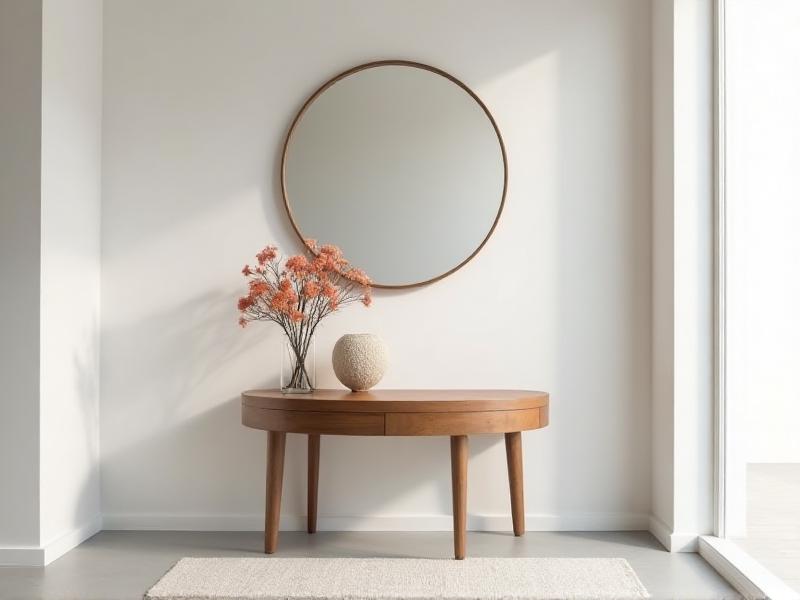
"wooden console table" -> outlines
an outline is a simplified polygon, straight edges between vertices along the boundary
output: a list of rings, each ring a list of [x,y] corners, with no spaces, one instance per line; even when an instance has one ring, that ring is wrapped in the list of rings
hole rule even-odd
[[[451,436],[451,450],[454,541],[455,559],[463,559],[465,555],[468,440],[470,434],[504,433],[506,450],[514,534],[520,536],[525,532],[524,515],[521,431],[542,428],[548,424],[549,398],[545,392],[509,390],[381,390],[355,393],[345,390],[317,390],[308,394],[282,394],[280,390],[255,390],[242,393],[242,423],[247,426],[268,431],[265,542],[265,552],[271,554],[277,549],[286,433],[308,434],[308,533],[316,532],[320,435],[395,436]]]

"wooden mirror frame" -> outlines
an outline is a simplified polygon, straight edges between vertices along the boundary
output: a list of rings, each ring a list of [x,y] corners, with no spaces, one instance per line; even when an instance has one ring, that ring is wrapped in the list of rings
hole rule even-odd
[[[282,198],[289,219],[293,229],[305,247],[304,241],[306,238],[300,230],[292,212],[288,196],[286,177],[286,166],[287,156],[294,132],[306,112],[316,99],[337,82],[349,76],[368,69],[386,66],[404,66],[428,71],[443,77],[460,87],[480,106],[494,129],[499,143],[503,162],[503,188],[496,216],[487,234],[475,250],[461,262],[444,273],[421,282],[394,285],[373,283],[372,288],[391,289],[403,289],[423,286],[440,280],[455,272],[465,265],[480,252],[493,233],[503,211],[508,184],[508,164],[504,141],[494,118],[484,102],[464,83],[447,72],[426,64],[404,60],[382,60],[362,64],[351,68],[336,75],[320,86],[304,103],[292,121],[285,139],[282,150],[280,173]],[[326,243],[334,243],[330,240],[322,240]]]

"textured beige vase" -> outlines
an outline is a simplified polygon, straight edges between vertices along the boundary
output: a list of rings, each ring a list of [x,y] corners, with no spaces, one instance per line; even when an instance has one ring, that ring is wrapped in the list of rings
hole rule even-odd
[[[373,334],[346,334],[340,338],[334,346],[332,358],[334,372],[341,383],[353,391],[362,391],[370,389],[380,381],[384,374],[388,365],[388,354],[386,346],[381,338]]]

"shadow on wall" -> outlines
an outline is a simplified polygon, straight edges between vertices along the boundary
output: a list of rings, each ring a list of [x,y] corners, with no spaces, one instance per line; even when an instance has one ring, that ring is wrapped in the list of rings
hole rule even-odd
[[[279,348],[283,335],[278,327],[254,323],[245,333],[236,326],[236,300],[242,289],[209,293],[187,300],[164,312],[122,327],[105,326],[103,377],[124,388],[128,402],[122,403],[104,393],[104,435],[108,429],[126,432],[123,437],[103,439],[102,462],[104,507],[110,500],[114,509],[107,516],[107,527],[204,527],[233,528],[250,527],[264,505],[265,433],[241,427],[239,391],[249,388],[279,386]],[[407,479],[385,476],[396,469],[423,471],[423,476],[411,478],[431,500],[430,514],[447,514],[451,507],[449,445],[445,438],[405,439],[337,439],[325,437],[321,476],[321,517],[326,515],[325,504],[349,507],[346,516],[373,515],[402,504],[404,496],[414,492]],[[283,508],[286,515],[305,515],[305,436],[288,436]],[[482,453],[502,437],[476,437],[470,446],[474,457]],[[124,364],[108,361],[107,356],[116,354],[118,346],[141,350]],[[254,371],[252,361],[245,363],[239,378],[230,374],[244,356],[259,357]],[[203,508],[187,509],[186,498],[202,498]],[[350,474],[352,486],[338,486],[342,471]],[[233,390],[225,383],[233,380],[247,382]],[[153,490],[171,490],[153,502]],[[391,462],[370,460],[375,456],[395,457]],[[136,484],[131,486],[130,475],[135,474]]]
[[[299,248],[282,205],[279,177],[280,147],[292,116],[318,84],[349,66],[392,56],[436,65],[464,81],[486,102],[497,121],[508,150],[510,180],[506,207],[494,235],[477,258],[455,275],[429,288],[375,292],[377,313],[410,323],[423,303],[452,308],[456,293],[475,302],[474,320],[446,315],[417,324],[431,338],[450,341],[450,350],[430,359],[447,367],[437,387],[537,387],[552,392],[551,427],[524,437],[528,513],[648,512],[649,506],[649,54],[649,3],[624,0],[601,3],[538,1],[519,3],[411,3],[341,2],[329,5],[239,3],[193,11],[189,28],[181,11],[165,11],[156,23],[133,2],[110,3],[106,12],[107,67],[104,153],[109,175],[104,185],[104,267],[114,299],[103,322],[102,479],[104,505],[118,524],[212,517],[204,523],[244,521],[263,509],[265,434],[241,427],[238,394],[243,388],[277,387],[280,331],[271,326],[241,333],[235,326],[235,304],[241,281],[221,292],[219,274],[234,271],[259,242],[273,240],[290,252]],[[449,454],[446,439],[325,439],[322,459],[320,517],[334,506],[341,516],[450,511]],[[472,458],[493,457],[484,482],[471,484],[470,510],[482,513],[509,513],[501,435],[473,439]],[[283,513],[304,515],[305,439],[288,436]],[[140,298],[119,291],[123,284],[141,285],[148,309],[129,310]],[[512,317],[492,312],[498,300],[511,308]],[[406,344],[404,360],[419,359]],[[444,364],[457,354],[458,368]]]
[[[148,317],[146,329],[138,322],[116,330],[107,330],[104,339],[112,354],[117,343],[138,348],[143,352],[127,364],[104,364],[104,377],[124,383],[130,403],[122,404],[105,396],[103,405],[109,407],[103,421],[107,428],[124,430],[127,424],[135,425],[136,432],[121,442],[104,436],[102,453],[103,491],[114,499],[115,513],[158,516],[187,514],[179,500],[181,496],[202,493],[208,501],[228,507],[242,504],[229,496],[245,494],[263,495],[261,479],[254,479],[251,489],[241,490],[225,481],[229,476],[238,472],[243,461],[264,462],[264,449],[255,431],[249,436],[240,423],[239,392],[219,383],[231,379],[223,373],[242,354],[255,351],[255,337],[243,335],[236,325],[235,293],[214,293],[210,292],[157,315]],[[278,368],[265,362],[260,370],[264,375],[253,382],[253,387],[274,387],[278,385]],[[174,495],[166,494],[167,502],[147,509],[153,488],[180,492]],[[208,498],[208,491],[201,482],[213,476],[217,498]],[[131,486],[116,476],[132,472],[137,474],[137,486]],[[278,330],[264,328],[265,337],[277,344]],[[118,499],[117,490],[125,489],[124,497]],[[243,440],[246,450],[241,453]]]
[[[66,432],[63,438],[57,435],[42,440],[43,444],[51,444],[55,439],[56,445],[48,449],[51,456],[47,463],[78,477],[78,481],[61,479],[61,474],[49,473],[43,477],[43,494],[55,494],[60,500],[58,505],[49,504],[48,510],[55,512],[71,513],[71,521],[50,520],[61,529],[50,533],[56,539],[77,530],[87,531],[94,526],[101,512],[100,491],[99,408],[99,360],[98,334],[99,320],[96,315],[92,320],[95,328],[83,334],[84,343],[79,345],[84,351],[76,351],[72,358],[72,367],[74,394],[64,394],[52,400],[59,403],[75,401],[80,415],[81,431],[72,430]],[[70,462],[62,465],[59,458],[65,451],[70,458]],[[46,546],[55,539],[42,539],[41,544]],[[65,502],[72,502],[71,506],[61,504]],[[75,457],[81,457],[83,461],[76,461]]]
[[[258,337],[246,336],[235,326],[235,296],[219,293],[191,300],[157,317],[148,317],[151,326],[143,331],[138,324],[105,334],[110,345],[118,339],[149,350],[131,364],[108,366],[106,376],[129,382],[131,396],[140,400],[116,407],[106,418],[114,428],[124,428],[126,423],[137,423],[135,439],[124,444],[104,438],[102,461],[104,495],[113,494],[115,510],[107,515],[107,528],[176,526],[190,528],[251,528],[254,521],[260,526],[264,495],[266,433],[241,426],[240,397],[216,385],[215,379],[231,380],[224,372],[244,353],[268,356],[262,345],[279,346],[283,335],[277,327],[258,326]],[[409,491],[406,479],[387,476],[387,463],[370,458],[376,456],[400,457],[393,466],[419,470],[423,463],[426,475],[419,485],[427,485],[435,504],[431,514],[447,513],[451,504],[448,438],[392,439],[335,438],[326,436],[323,441],[320,514],[326,516],[325,501],[335,506],[348,505],[350,512],[345,516],[377,514],[381,508],[398,504]],[[305,515],[306,435],[288,435],[283,498],[284,515]],[[274,360],[263,364],[263,377],[243,388],[278,387],[278,367]],[[204,505],[218,508],[214,511],[188,511],[182,498],[202,495]],[[495,436],[474,438],[471,448],[475,456],[496,442]],[[142,510],[153,498],[152,489],[176,490],[175,496],[165,495],[149,510]],[[120,473],[136,473],[136,487],[117,479]],[[343,469],[352,475],[352,486],[339,486]],[[155,318],[160,335],[156,341],[148,335]],[[246,490],[241,487],[243,470],[248,473]],[[125,488],[125,497],[119,498],[116,490]],[[145,465],[158,465],[153,469],[141,468]]]

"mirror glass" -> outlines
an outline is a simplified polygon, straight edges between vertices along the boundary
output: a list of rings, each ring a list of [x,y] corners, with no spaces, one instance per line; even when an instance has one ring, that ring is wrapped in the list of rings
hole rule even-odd
[[[486,107],[464,85],[443,72],[422,65],[395,61],[356,67],[325,84],[302,108],[288,135],[282,164],[284,201],[298,235],[339,246],[351,264],[364,270],[379,287],[404,287],[428,283],[454,271],[476,254],[490,235],[501,212],[506,188],[506,161],[500,134]]]

